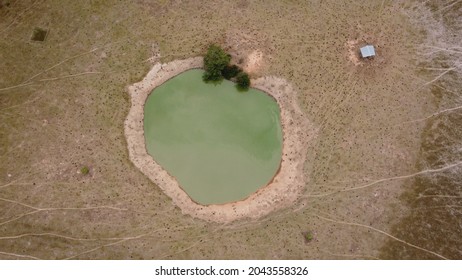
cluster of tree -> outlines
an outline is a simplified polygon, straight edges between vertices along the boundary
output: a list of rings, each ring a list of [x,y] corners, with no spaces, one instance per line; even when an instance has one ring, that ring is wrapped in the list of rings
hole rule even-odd
[[[204,66],[205,72],[202,79],[206,82],[215,81],[220,81],[224,78],[228,80],[232,80],[236,81],[238,88],[242,90],[247,90],[250,85],[250,80],[249,75],[236,65],[230,65],[231,56],[218,46],[212,44],[208,49],[207,53],[204,58]]]

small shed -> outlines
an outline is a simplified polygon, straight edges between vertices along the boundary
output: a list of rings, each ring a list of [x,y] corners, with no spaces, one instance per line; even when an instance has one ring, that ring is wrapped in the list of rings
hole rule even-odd
[[[363,58],[374,57],[375,55],[375,51],[374,46],[370,45],[363,46],[365,47],[360,48],[361,55]]]

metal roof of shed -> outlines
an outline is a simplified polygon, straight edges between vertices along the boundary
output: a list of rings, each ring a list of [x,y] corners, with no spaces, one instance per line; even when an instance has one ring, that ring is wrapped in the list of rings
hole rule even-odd
[[[361,48],[360,49],[362,57],[365,58],[375,56],[375,51],[374,46],[370,45],[367,45]]]

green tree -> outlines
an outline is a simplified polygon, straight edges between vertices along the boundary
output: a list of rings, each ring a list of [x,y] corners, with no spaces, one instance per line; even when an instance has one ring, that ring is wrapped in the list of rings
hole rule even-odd
[[[242,69],[235,65],[228,65],[223,69],[222,74],[224,78],[229,80],[230,79],[236,77],[241,71],[242,73]]]
[[[248,90],[248,89],[250,85],[250,79],[248,74],[244,72],[240,72],[236,77],[237,87],[241,90]]]
[[[203,76],[204,81],[218,81],[223,78],[222,73],[223,69],[230,63],[231,56],[224,51],[221,47],[215,45],[211,45],[208,49],[207,53],[204,58],[204,64],[205,72]]]

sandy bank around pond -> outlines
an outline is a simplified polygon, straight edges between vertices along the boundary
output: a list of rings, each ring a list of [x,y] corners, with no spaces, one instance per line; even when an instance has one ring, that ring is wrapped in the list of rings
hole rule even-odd
[[[204,220],[222,223],[228,223],[241,218],[259,218],[275,210],[289,206],[294,203],[301,194],[307,181],[304,171],[304,164],[306,157],[308,144],[314,132],[298,105],[295,92],[289,84],[284,79],[273,77],[266,77],[252,80],[252,86],[265,92],[274,97],[278,102],[281,112],[281,121],[283,136],[282,161],[278,172],[270,183],[245,199],[240,201],[217,205],[201,205],[194,202],[181,187],[174,177],[168,174],[147,152],[144,135],[144,105],[147,98],[153,89],[175,76],[187,70],[202,67],[202,57],[197,57],[184,60],[179,60],[164,64],[156,64],[141,82],[136,83],[128,88],[131,99],[131,107],[125,122],[125,135],[127,139],[130,160],[151,180],[163,190],[184,213]]]

